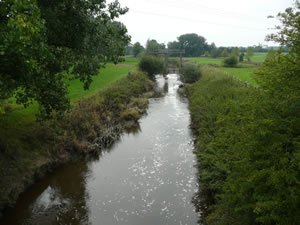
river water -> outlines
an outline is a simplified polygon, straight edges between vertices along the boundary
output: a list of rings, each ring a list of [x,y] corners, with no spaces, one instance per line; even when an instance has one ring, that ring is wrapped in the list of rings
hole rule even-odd
[[[196,165],[196,161],[193,151],[193,142],[191,132],[189,128],[190,120],[187,101],[177,94],[178,82],[177,75],[171,73],[166,79],[161,76],[157,77],[158,86],[166,93],[163,97],[150,100],[148,112],[140,121],[140,126],[138,130],[122,135],[121,139],[111,149],[104,151],[98,160],[78,162],[66,165],[58,169],[41,181],[34,185],[20,197],[15,208],[6,211],[0,222],[1,225],[65,225],[69,224],[78,225],[196,225],[199,217],[192,202],[192,198],[198,190]]]

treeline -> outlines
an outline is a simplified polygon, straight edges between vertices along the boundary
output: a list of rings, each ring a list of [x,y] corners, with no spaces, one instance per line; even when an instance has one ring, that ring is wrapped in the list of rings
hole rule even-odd
[[[208,44],[205,38],[195,33],[189,34],[184,34],[178,37],[176,41],[168,42],[167,46],[163,43],[158,43],[155,39],[148,40],[145,48],[139,41],[133,44],[129,44],[125,49],[125,55],[132,55],[135,57],[144,53],[153,53],[168,49],[169,50],[180,50],[185,52],[181,56],[188,57],[197,57],[204,56],[216,58],[219,57],[227,57],[238,52],[238,57],[242,56],[243,58],[249,51],[254,52],[266,53],[270,51],[275,51],[280,49],[283,52],[288,52],[288,47],[286,46],[278,47],[274,46],[274,47],[263,46],[260,44],[256,46],[240,47],[217,47],[214,43]],[[174,54],[171,53],[170,56],[179,56],[178,52]]]
[[[198,198],[194,198],[196,204],[203,213],[202,219],[205,224],[214,225],[294,225],[299,224],[300,218],[300,113],[300,28],[300,5],[297,1],[295,9],[290,8],[278,15],[282,24],[277,33],[268,36],[269,40],[276,41],[289,48],[289,53],[273,52],[269,53],[266,60],[256,74],[257,87],[253,87],[225,74],[220,70],[208,67],[202,68],[202,78],[188,89],[193,128],[197,137],[196,152],[198,160],[200,192]],[[200,205],[196,201],[200,199]]]

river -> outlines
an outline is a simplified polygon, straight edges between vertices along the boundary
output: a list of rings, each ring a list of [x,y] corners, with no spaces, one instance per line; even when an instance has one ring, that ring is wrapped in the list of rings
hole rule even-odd
[[[161,76],[157,77],[158,86],[166,93],[163,97],[151,99],[147,114],[140,121],[140,127],[136,130],[122,135],[120,140],[110,149],[106,151],[96,160],[89,160],[68,164],[59,168],[40,182],[36,183],[21,195],[15,207],[6,211],[0,221],[0,225],[65,225],[69,224],[78,225],[196,225],[199,217],[192,202],[192,198],[198,190],[196,163],[196,159],[193,153],[193,141],[191,132],[189,128],[190,118],[187,99],[180,97],[177,93],[179,83],[176,74],[169,74],[166,79]]]

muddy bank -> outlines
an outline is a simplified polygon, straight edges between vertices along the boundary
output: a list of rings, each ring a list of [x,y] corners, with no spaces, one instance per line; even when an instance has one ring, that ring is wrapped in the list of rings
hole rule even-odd
[[[29,134],[31,139],[24,138],[27,146],[14,146],[1,140],[0,163],[0,212],[7,207],[12,207],[15,203],[19,195],[31,185],[59,166],[69,161],[84,157],[99,155],[103,149],[109,147],[118,139],[123,131],[137,124],[139,120],[146,111],[148,104],[148,99],[154,89],[154,83],[148,80],[144,74],[129,74],[127,77],[115,83],[104,90],[94,95],[79,101],[63,119],[55,119],[42,124],[36,125],[36,132]]]

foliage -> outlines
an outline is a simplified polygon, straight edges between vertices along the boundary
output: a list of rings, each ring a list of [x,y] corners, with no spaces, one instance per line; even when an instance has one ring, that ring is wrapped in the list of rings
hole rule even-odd
[[[7,134],[4,138],[0,129],[0,172],[1,176],[0,187],[1,192],[0,199],[0,210],[2,210],[3,204],[14,204],[20,192],[24,190],[24,185],[32,183],[37,174],[36,172],[42,168],[58,165],[56,163],[64,163],[71,157],[78,157],[74,153],[84,154],[93,149],[95,139],[104,134],[113,127],[123,125],[129,119],[136,120],[138,115],[134,114],[135,118],[123,118],[122,112],[129,108],[138,109],[140,114],[148,105],[148,100],[140,97],[144,92],[151,91],[154,85],[148,79],[146,75],[139,73],[132,73],[109,86],[106,82],[107,86],[91,96],[86,97],[75,103],[71,110],[65,115],[64,120],[57,120],[53,119],[42,123],[31,123],[21,126],[17,123],[13,135],[19,132],[19,138],[13,137]],[[19,129],[23,129],[21,133]]]
[[[185,63],[180,70],[180,76],[181,80],[185,83],[193,83],[199,80],[201,76],[200,68],[199,65],[191,63]]]
[[[208,48],[208,46],[205,38],[194,33],[189,33],[191,34],[185,34],[178,37],[178,41],[180,45],[180,49],[185,51],[185,56],[188,57],[194,57],[203,55],[204,53]]]
[[[244,60],[244,56],[246,55],[242,52],[241,54],[240,52],[239,58],[239,62],[243,62]]]
[[[227,48],[224,48],[224,49],[221,54],[222,57],[228,57],[229,56]]]
[[[125,56],[128,56],[133,55],[133,45],[132,44],[128,44],[125,48],[124,52],[125,50]]]
[[[154,76],[158,74],[162,74],[164,71],[164,62],[162,58],[150,55],[144,55],[141,59],[139,63],[139,69],[144,72],[146,72],[151,79],[154,79]]]
[[[82,81],[86,90],[92,81],[92,76],[108,61],[118,62],[129,40],[126,29],[122,23],[114,21],[117,17],[127,12],[127,8],[121,8],[117,1],[106,5],[105,0],[91,1],[71,1],[63,0],[47,1],[5,0],[0,2],[1,20],[0,29],[0,59],[1,63],[0,74],[0,99],[6,99],[15,95],[18,103],[27,105],[34,101],[39,102],[42,116],[49,116],[52,111],[64,112],[68,107],[70,102],[67,96],[66,76],[70,76],[65,71],[69,69],[75,77]]]
[[[203,71],[203,78],[189,89],[190,106],[193,124],[197,138],[197,155],[199,162],[199,176],[202,195],[202,204],[207,207],[205,219],[208,224],[219,225],[280,225],[295,225],[299,223],[300,181],[300,93],[300,70],[298,45],[300,36],[296,28],[292,29],[294,25],[300,26],[300,4],[296,3],[296,9],[287,9],[285,13],[279,14],[283,22],[280,31],[276,34],[269,36],[271,40],[278,41],[283,45],[289,43],[290,52],[286,55],[279,52],[271,52],[256,74],[256,79],[259,87],[255,88],[235,80],[215,69],[207,68]]]
[[[158,55],[160,51],[165,49],[165,45],[162,43],[161,44],[156,41],[157,40],[151,39],[153,40],[147,40],[146,47],[146,54],[154,55]]]
[[[299,32],[300,34],[300,13],[299,11],[300,7],[300,2],[298,1],[299,0],[295,1],[295,9],[291,8],[291,7],[286,9],[285,12],[277,14],[277,18],[281,21],[281,26],[276,26],[275,29],[279,32],[271,34],[267,36],[267,40],[275,41],[276,42],[280,43],[283,48],[284,46],[288,47],[290,51],[297,52],[299,53],[300,51]]]
[[[238,47],[233,47],[235,48],[232,48],[231,52],[231,56],[232,56],[236,57],[237,61],[239,57],[239,52],[240,52]]]
[[[138,42],[136,42],[133,46],[133,53],[134,57],[137,57],[140,53],[144,51],[144,47]]]
[[[246,53],[246,57],[248,61],[251,61],[251,57],[252,58],[254,54],[253,49],[252,47],[248,47]]]
[[[179,42],[177,41],[172,41],[174,42],[170,42],[167,44],[168,50],[181,50],[181,47]],[[174,53],[176,54],[170,54],[171,57],[178,57],[178,53]]]
[[[233,67],[237,66],[238,62],[237,57],[232,55],[233,56],[228,57],[224,59],[224,66],[227,67]]]

